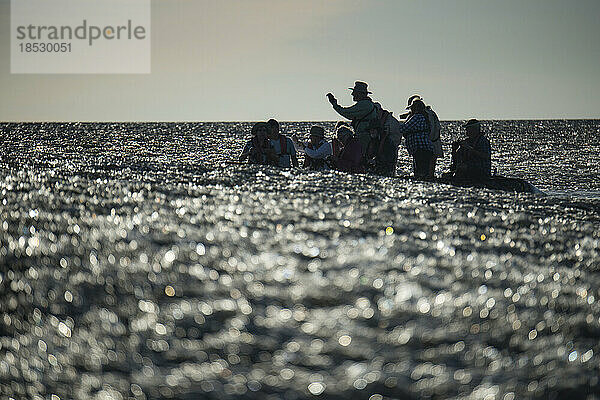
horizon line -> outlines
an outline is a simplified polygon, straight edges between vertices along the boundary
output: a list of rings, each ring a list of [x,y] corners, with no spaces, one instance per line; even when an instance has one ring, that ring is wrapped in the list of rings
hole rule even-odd
[[[251,123],[260,122],[264,120],[2,120],[0,124],[23,123]],[[477,118],[481,121],[595,121],[600,120],[600,117],[595,118],[587,117],[581,118],[515,118],[489,119]],[[333,120],[305,119],[299,120],[291,120],[277,119],[278,122],[289,123],[317,123],[321,122],[328,123],[334,123],[345,119]],[[469,117],[464,119],[440,119],[440,122],[452,122],[469,120]]]
[[[182,123],[191,124],[197,124],[206,123],[211,124],[234,123],[250,123],[263,122],[268,120],[232,120],[228,121],[224,120],[207,120],[203,121],[197,120],[181,120],[177,121],[173,120],[110,120],[50,120],[0,121],[0,124],[83,124],[139,124],[146,123],[151,124],[155,123],[178,124]],[[600,121],[600,118],[518,118],[496,119],[478,119],[483,122],[487,121],[496,122],[527,121]],[[335,120],[308,120],[291,120],[277,119],[278,122],[285,123],[335,123],[339,121],[344,121],[343,119]],[[455,122],[468,120],[469,118],[463,119],[440,119],[440,122]]]

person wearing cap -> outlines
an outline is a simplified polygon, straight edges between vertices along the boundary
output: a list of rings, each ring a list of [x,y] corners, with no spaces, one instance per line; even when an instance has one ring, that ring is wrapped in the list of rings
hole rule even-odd
[[[429,136],[433,146],[433,155],[431,159],[429,173],[429,178],[434,178],[437,159],[444,156],[441,138],[441,126],[437,115],[430,105],[426,105],[426,111],[428,119],[430,132]],[[413,101],[418,100],[424,101],[420,95],[416,94],[409,97],[408,102],[407,110],[409,110]],[[406,119],[410,117],[411,112],[401,115],[401,118]]]
[[[423,100],[420,95],[416,94],[414,95],[412,95],[408,98],[406,110],[410,110],[410,107],[413,101],[417,99],[422,100]],[[408,119],[411,115],[410,111],[401,115],[400,114],[400,119]]]
[[[353,88],[349,88],[352,92],[352,96],[355,104],[349,107],[343,107],[338,104],[337,100],[332,93],[328,93],[327,96],[335,111],[343,117],[352,121],[351,125],[355,133],[361,144],[364,156],[369,146],[371,139],[371,127],[378,118],[377,114],[377,110],[372,100],[368,95],[373,93],[368,90],[368,86],[366,82],[357,81]]]
[[[298,140],[297,136],[293,136],[294,143],[298,148],[299,150],[304,152],[306,156],[305,160],[304,167],[308,169],[317,171],[330,169],[328,163],[328,162],[333,154],[332,144],[325,140],[325,132],[324,127],[315,125],[311,127],[309,137],[309,143],[306,144]]]
[[[400,130],[403,134],[407,150],[409,154],[413,159],[413,169],[415,177],[422,179],[430,177],[430,170],[431,160],[433,156],[433,146],[429,136],[430,134],[430,123],[425,104],[419,99],[415,99],[411,102],[410,109],[410,115],[406,122],[400,124]]]
[[[278,122],[274,119],[270,119],[267,123],[269,129],[268,136],[271,148],[271,150],[267,152],[267,158],[273,165],[285,168],[291,167],[292,165],[297,168],[299,166],[294,145],[291,139],[280,133],[280,127]]]
[[[491,176],[491,144],[481,129],[481,122],[476,119],[470,119],[463,127],[466,129],[467,139],[452,143],[452,158],[451,171],[456,177],[465,179],[476,180],[485,180]]]
[[[239,162],[243,162],[247,159],[249,164],[267,164],[267,158],[266,153],[271,146],[267,137],[268,131],[268,125],[263,122],[258,122],[253,127],[251,131],[252,138],[247,142],[239,158]]]
[[[356,173],[360,173],[364,172],[364,168],[362,164],[362,148],[360,142],[353,134],[352,130],[346,126],[340,126],[337,130],[337,140],[341,146],[339,152],[334,153],[334,164],[336,169],[343,172]]]

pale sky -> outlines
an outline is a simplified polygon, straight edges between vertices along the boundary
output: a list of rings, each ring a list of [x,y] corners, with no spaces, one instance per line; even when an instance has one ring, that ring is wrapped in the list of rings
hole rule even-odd
[[[284,121],[340,119],[326,100],[326,93],[332,91],[342,105],[352,105],[349,88],[357,79],[368,82],[374,99],[396,114],[402,113],[409,95],[419,92],[444,121],[470,118],[499,119],[600,118],[600,1],[592,0],[366,0],[152,0],[152,73],[147,75],[10,75],[10,0],[0,0],[0,121],[256,121],[273,117]]]

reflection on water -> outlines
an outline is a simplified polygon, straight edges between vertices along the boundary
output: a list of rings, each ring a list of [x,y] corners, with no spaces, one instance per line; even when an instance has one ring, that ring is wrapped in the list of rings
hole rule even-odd
[[[567,198],[571,197],[573,198],[588,199],[596,199],[600,198],[600,190],[551,190],[546,192],[547,195]]]
[[[360,175],[317,173],[225,164],[240,151],[248,124],[1,124],[0,179],[0,394],[17,398],[187,399],[412,398],[584,398],[599,391],[600,290],[600,198],[562,193],[599,192],[598,122],[494,122],[495,162],[504,174],[525,178],[552,195],[544,197]],[[290,132],[306,132],[309,123],[283,125]],[[458,137],[457,123],[446,123],[446,138]],[[402,149],[399,173],[407,173],[409,164]]]

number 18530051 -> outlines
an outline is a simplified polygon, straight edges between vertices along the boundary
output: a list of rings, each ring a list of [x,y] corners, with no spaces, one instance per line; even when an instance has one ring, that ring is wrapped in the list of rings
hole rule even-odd
[[[42,42],[38,43],[34,42],[30,42],[26,43],[20,43],[19,46],[21,52],[24,53],[71,53],[71,43],[62,43]]]

